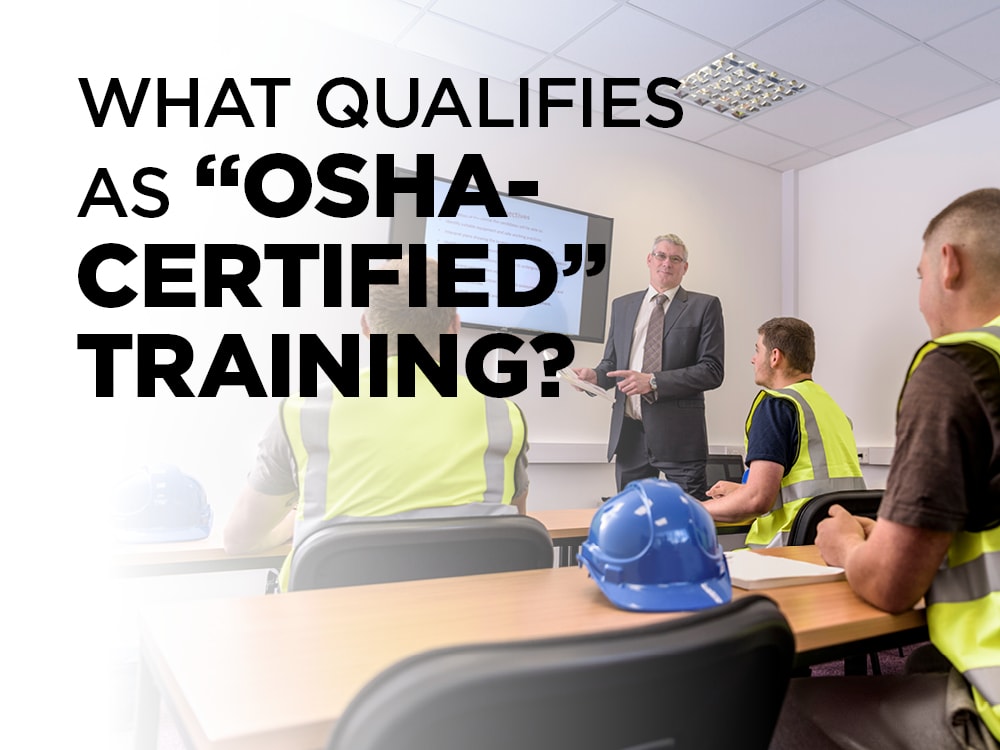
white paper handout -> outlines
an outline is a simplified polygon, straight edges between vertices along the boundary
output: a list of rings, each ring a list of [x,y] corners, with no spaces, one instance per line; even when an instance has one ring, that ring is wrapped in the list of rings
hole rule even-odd
[[[816,564],[780,557],[760,554],[748,549],[744,549],[725,553],[733,586],[750,590],[845,580],[845,574],[843,568]]]
[[[606,390],[595,384],[582,380],[569,368],[564,368],[557,371],[557,375],[565,380],[571,385],[577,388],[591,396],[596,396],[612,402],[615,400],[614,390]],[[555,357],[555,353],[551,349],[547,349],[542,352],[543,359],[550,360]]]
[[[563,378],[571,385],[580,389],[590,395],[600,397],[613,402],[615,398],[613,391],[600,388],[599,386],[580,379],[568,367],[557,371],[558,376]]]

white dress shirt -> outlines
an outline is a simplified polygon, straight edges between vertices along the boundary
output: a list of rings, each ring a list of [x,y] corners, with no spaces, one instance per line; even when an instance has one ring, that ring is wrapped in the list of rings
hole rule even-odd
[[[646,335],[651,315],[655,307],[654,298],[661,293],[667,296],[663,309],[665,314],[676,291],[677,287],[660,292],[650,285],[644,297],[637,316],[633,333],[631,347],[629,363],[629,369],[642,373],[643,359]],[[633,395],[628,398],[626,406],[626,415],[635,419],[641,419],[641,395]]]

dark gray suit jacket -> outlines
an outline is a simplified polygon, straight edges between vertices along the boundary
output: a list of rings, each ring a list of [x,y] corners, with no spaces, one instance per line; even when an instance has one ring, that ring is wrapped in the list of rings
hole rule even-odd
[[[704,392],[719,387],[724,379],[724,322],[720,300],[715,296],[689,291],[679,286],[664,316],[663,366],[655,372],[657,386],[655,402],[642,401],[642,414],[647,446],[655,459],[662,461],[686,461],[707,459],[708,447]],[[608,337],[603,359],[596,368],[599,384],[605,388],[614,386],[617,380],[606,376],[609,371],[629,369],[631,342],[636,319],[646,290],[618,297],[613,301]],[[616,390],[610,429],[608,460],[616,453],[625,414],[627,396]]]

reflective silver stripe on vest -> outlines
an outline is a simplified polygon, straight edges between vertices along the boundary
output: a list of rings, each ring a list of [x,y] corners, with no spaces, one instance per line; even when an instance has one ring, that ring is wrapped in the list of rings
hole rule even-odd
[[[502,503],[505,484],[505,460],[513,438],[513,428],[507,402],[503,399],[484,397],[485,404],[487,435],[487,448],[484,455],[484,472],[486,487],[483,499],[483,503]]]
[[[963,673],[968,682],[974,686],[990,705],[995,706],[1000,704],[1000,667],[993,667],[971,668]]]
[[[852,477],[830,478],[825,448],[815,415],[810,405],[800,393],[792,389],[778,389],[779,392],[795,400],[801,409],[803,415],[809,456],[812,467],[814,479],[795,482],[780,489],[780,501],[782,505],[795,500],[812,497],[822,492],[845,490],[865,489],[864,479],[860,477]]]
[[[309,446],[303,483],[299,490],[302,506],[300,520],[294,525],[293,544],[299,544],[305,536],[326,525],[328,482],[328,466],[330,462],[329,421],[333,405],[333,389],[324,389],[316,398],[306,399],[300,411],[301,438],[304,445]],[[510,451],[513,438],[512,418],[505,400],[483,397],[487,437],[483,460],[485,487],[482,503],[473,504],[489,506],[481,509],[473,509],[471,505],[455,506],[453,510],[432,509],[430,514],[438,517],[506,514],[511,506],[503,504],[505,483],[505,459]],[[403,517],[401,513],[392,517]]]
[[[966,602],[977,600],[991,593],[1000,591],[1000,552],[987,552],[964,564],[951,568],[943,568],[938,570],[927,596],[927,605]]]
[[[474,502],[461,505],[451,506],[438,506],[413,509],[383,516],[336,516],[324,522],[323,526],[331,525],[357,523],[370,523],[374,520],[394,520],[437,519],[479,517],[489,517],[513,515],[519,515],[519,511],[515,506],[507,504],[502,505]]]
[[[866,486],[863,477],[840,477],[822,479],[804,480],[785,487],[781,489],[781,498],[783,503],[805,498],[810,498],[818,494],[835,491],[848,490],[865,490]]]
[[[303,486],[299,487],[300,501],[304,504],[300,514],[305,523],[296,523],[293,534],[293,544],[301,543],[300,534],[308,535],[313,529],[312,525],[325,516],[328,479],[328,467],[330,460],[330,448],[328,436],[329,420],[332,410],[333,388],[321,390],[314,399],[304,400],[300,413],[301,437],[303,444],[310,447],[307,453],[307,464],[303,479]]]

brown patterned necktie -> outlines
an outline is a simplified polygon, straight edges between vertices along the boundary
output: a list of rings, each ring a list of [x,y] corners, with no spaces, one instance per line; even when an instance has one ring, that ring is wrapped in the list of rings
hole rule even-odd
[[[664,305],[668,298],[665,294],[656,294],[652,301],[656,305],[650,316],[644,346],[642,372],[649,373],[659,371],[662,366],[662,352],[664,315]],[[648,402],[654,402],[655,394],[647,393],[642,396]]]

